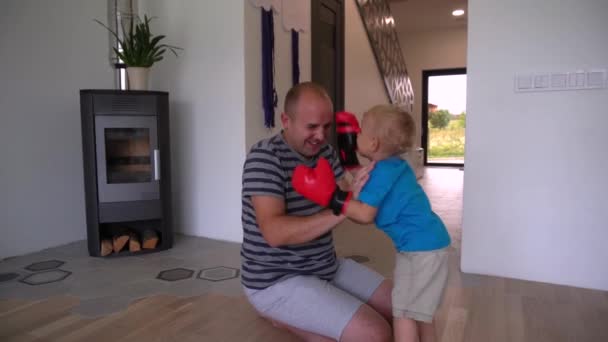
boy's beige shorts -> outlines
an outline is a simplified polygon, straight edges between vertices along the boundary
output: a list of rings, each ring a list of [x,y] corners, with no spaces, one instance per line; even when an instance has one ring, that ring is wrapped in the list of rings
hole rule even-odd
[[[441,302],[448,277],[448,253],[447,247],[439,250],[419,252],[397,252],[394,274],[394,287],[392,293],[393,316],[396,318],[406,317],[417,321],[432,322],[434,314]]]

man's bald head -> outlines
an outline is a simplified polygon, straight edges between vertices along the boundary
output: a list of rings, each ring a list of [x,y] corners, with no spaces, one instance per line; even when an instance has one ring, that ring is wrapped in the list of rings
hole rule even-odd
[[[333,113],[333,104],[330,98],[325,89],[321,86],[315,83],[311,82],[303,82],[292,87],[288,92],[285,99],[284,108],[284,113],[293,118],[297,112],[297,107],[301,96],[304,94],[316,96],[325,100],[331,105]]]

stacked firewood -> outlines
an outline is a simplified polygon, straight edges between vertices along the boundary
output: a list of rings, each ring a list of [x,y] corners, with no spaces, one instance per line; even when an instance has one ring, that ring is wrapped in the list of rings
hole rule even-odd
[[[143,249],[155,249],[159,241],[159,237],[155,230],[151,229],[144,229],[140,236],[137,232],[126,227],[117,225],[110,227],[109,231],[106,237],[102,238],[101,241],[100,256],[106,256],[112,253],[118,253],[127,247],[129,252],[137,252]]]

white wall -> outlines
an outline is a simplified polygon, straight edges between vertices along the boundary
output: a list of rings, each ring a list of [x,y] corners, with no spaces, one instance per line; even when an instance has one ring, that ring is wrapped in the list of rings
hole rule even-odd
[[[216,1],[212,6],[206,1],[190,0],[176,1],[146,0],[140,2],[140,12],[159,17],[151,23],[152,32],[166,34],[166,42],[185,49],[178,59],[168,53],[163,61],[154,66],[151,75],[151,89],[170,92],[171,122],[172,183],[173,189],[175,226],[177,230],[186,234],[231,241],[242,241],[241,213],[241,176],[245,153],[245,44],[244,11],[245,5],[243,1]]]
[[[281,131],[280,115],[283,110],[284,100],[286,93],[293,86],[292,79],[291,32],[284,29],[280,15],[274,12],[275,64],[275,85],[278,96],[278,104],[275,110],[275,128],[267,129],[264,125],[264,113],[262,103],[262,84],[261,33],[261,9],[254,6],[247,0],[245,4],[245,80],[246,86],[245,90],[246,96],[246,145],[247,149],[259,140]],[[299,50],[300,82],[310,81],[311,75],[311,39],[310,30],[299,32]]]
[[[21,0],[3,1],[0,16],[0,153],[0,258],[18,255],[86,238],[86,234],[79,96],[79,88],[110,88],[113,84],[113,74],[108,61],[108,32],[93,21],[92,18],[107,19],[106,1],[57,0],[52,2]]]
[[[378,104],[386,104],[390,102],[385,90],[384,83],[374,56],[367,34],[356,5],[355,0],[345,0],[345,109],[356,114],[360,118],[365,111]]]
[[[608,290],[608,202],[605,197],[608,191],[606,148],[608,144],[607,89],[555,92],[513,93],[514,73],[542,71],[568,71],[597,67],[608,68],[608,46],[606,42],[608,2],[603,0],[565,1],[556,6],[553,0],[524,1],[470,0],[469,5],[468,92],[466,167],[464,183],[464,201],[462,259],[462,271]]]
[[[275,129],[265,129],[261,95],[261,12],[248,1],[229,1],[215,4],[211,7],[200,1],[169,2],[158,0],[140,0],[140,12],[157,16],[152,28],[167,35],[166,42],[185,48],[178,60],[170,56],[154,67],[151,77],[152,89],[171,91],[171,133],[175,223],[179,231],[187,234],[237,242],[242,241],[241,212],[241,175],[246,153],[251,145],[260,140],[281,130],[280,115],[285,95],[292,85],[291,72],[291,34],[283,28],[279,15],[275,13],[275,84],[279,99],[275,114]],[[300,32],[300,81],[310,81],[310,32]]]
[[[414,93],[414,119],[416,120],[417,134],[416,144],[420,146],[421,140],[422,94],[422,71],[426,70],[456,68],[466,67],[467,34],[466,29],[446,29],[433,31],[415,32],[411,33],[403,32],[397,32],[406,64],[407,69],[410,76]]]
[[[263,124],[263,116],[261,80],[261,42],[260,9],[253,6],[249,1],[245,1],[245,31],[246,99],[246,146],[250,146],[262,138],[270,136],[281,129],[280,118],[286,93],[292,85],[291,70],[291,34],[282,27],[280,15],[274,13],[275,31],[275,83],[279,99],[277,108],[275,112],[275,129],[266,129]],[[346,0],[345,5],[345,108],[349,111],[353,112],[360,116],[364,111],[377,104],[389,102],[370,44],[354,0]],[[300,32],[300,81],[309,81],[311,77],[311,37],[309,32]]]

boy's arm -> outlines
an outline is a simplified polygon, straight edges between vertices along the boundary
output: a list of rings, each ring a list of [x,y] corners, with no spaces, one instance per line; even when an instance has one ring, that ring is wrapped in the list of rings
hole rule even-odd
[[[348,203],[345,209],[344,214],[350,219],[358,223],[365,224],[373,223],[375,219],[377,212],[377,208],[366,204],[355,199],[351,199]]]
[[[350,191],[351,189],[351,182],[346,179],[346,175],[345,177],[343,177],[339,180],[337,182],[338,187],[343,191]]]
[[[358,223],[365,224],[373,223],[377,213],[377,208],[357,200],[360,192],[369,179],[369,173],[375,167],[375,162],[371,162],[370,164],[357,170],[349,190],[353,192],[353,198],[348,203],[343,213],[350,219]]]
[[[337,181],[337,184],[340,189],[344,191],[353,191],[355,197],[357,196],[359,191],[360,191],[367,181],[369,174],[374,167],[376,163],[372,161],[368,164],[364,166],[360,167],[355,170],[349,171],[352,176],[352,180],[348,181],[346,175]]]

